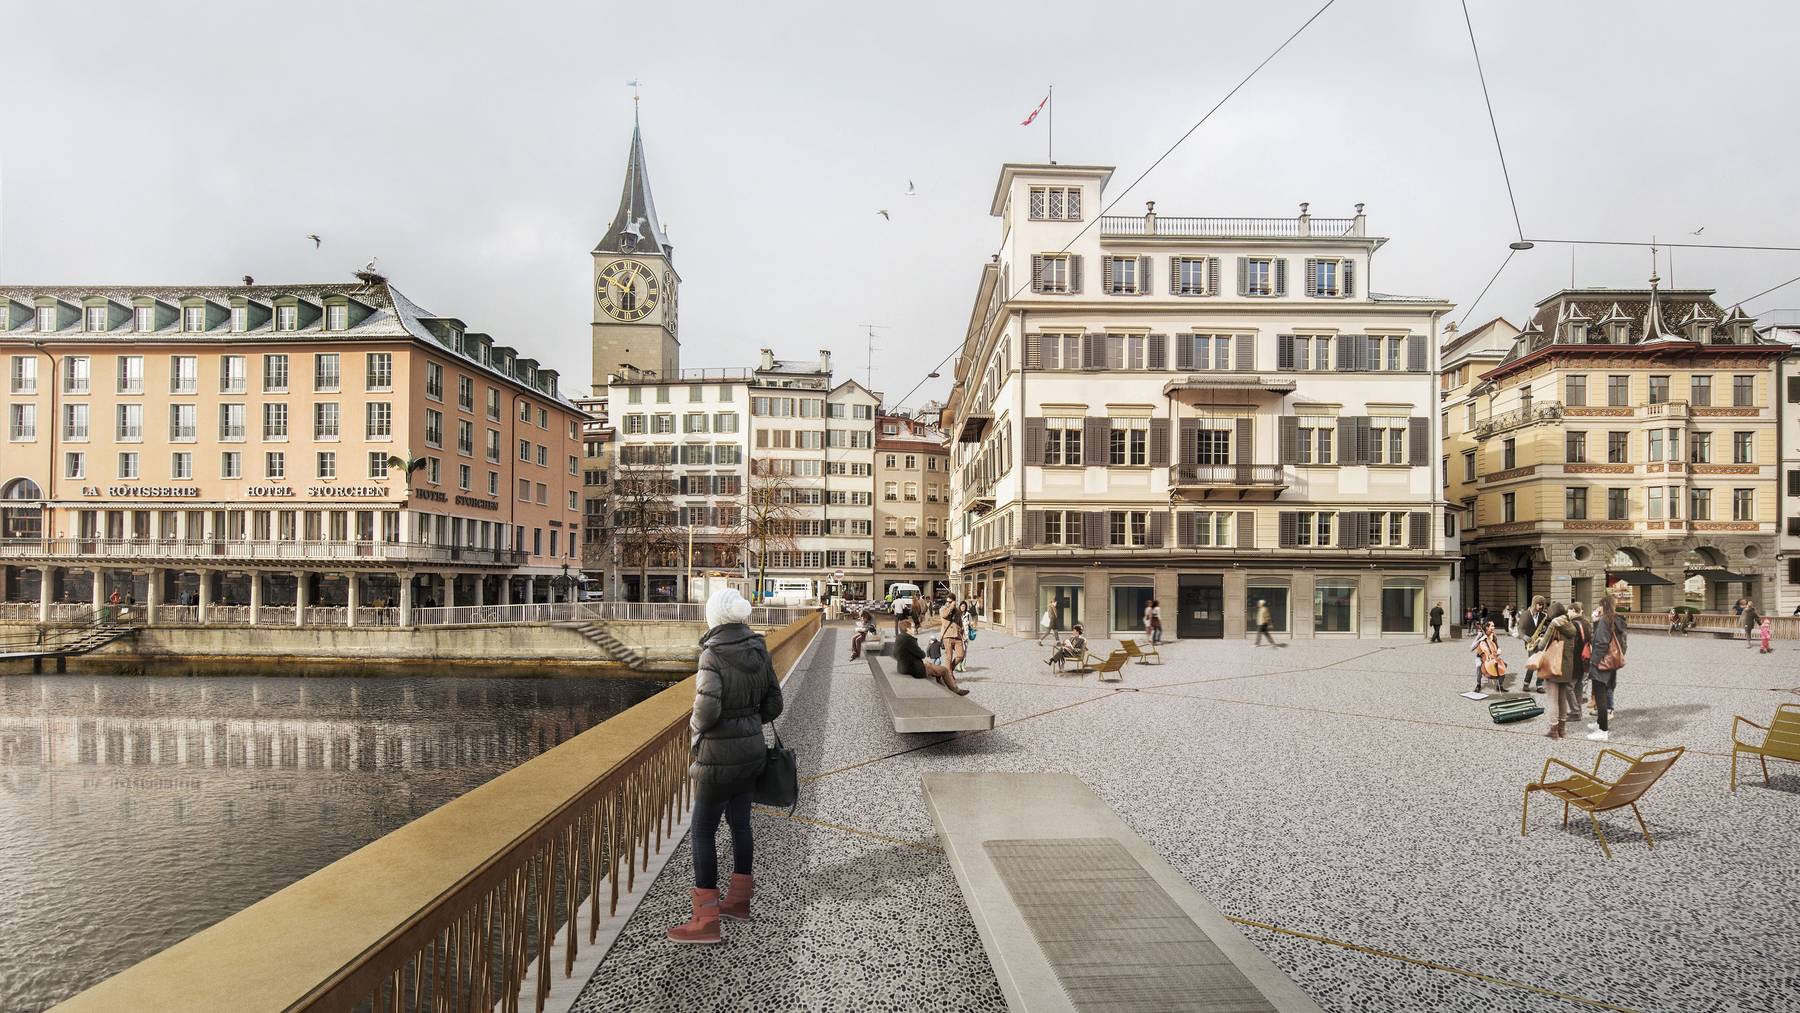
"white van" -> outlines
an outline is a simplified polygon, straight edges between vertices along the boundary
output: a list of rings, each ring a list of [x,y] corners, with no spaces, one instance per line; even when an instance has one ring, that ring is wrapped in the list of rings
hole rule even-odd
[[[896,614],[906,610],[921,595],[921,590],[917,584],[900,582],[888,585],[887,592],[893,595],[891,607],[891,611]]]
[[[773,579],[771,583],[771,587],[761,603],[768,606],[783,606],[794,607],[808,605],[814,598],[811,581],[804,579]]]

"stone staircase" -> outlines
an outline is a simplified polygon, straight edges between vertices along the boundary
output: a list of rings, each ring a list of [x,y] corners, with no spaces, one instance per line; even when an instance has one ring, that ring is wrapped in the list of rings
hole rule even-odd
[[[572,627],[587,640],[612,659],[635,669],[641,669],[646,661],[646,654],[622,642],[607,629],[604,623],[590,621],[577,624]]]

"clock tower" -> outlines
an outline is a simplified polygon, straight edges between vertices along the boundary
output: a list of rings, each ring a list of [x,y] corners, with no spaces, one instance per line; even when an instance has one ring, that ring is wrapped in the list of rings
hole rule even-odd
[[[621,200],[610,227],[592,253],[590,300],[592,311],[592,367],[594,388],[604,388],[609,374],[620,373],[627,366],[671,377],[679,371],[678,304],[679,278],[672,267],[672,250],[655,209],[648,180],[640,129],[635,118]]]

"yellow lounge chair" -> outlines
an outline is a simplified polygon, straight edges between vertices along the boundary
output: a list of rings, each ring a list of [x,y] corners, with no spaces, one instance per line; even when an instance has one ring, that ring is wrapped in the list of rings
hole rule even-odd
[[[1563,825],[1567,827],[1570,805],[1587,813],[1604,854],[1609,860],[1611,855],[1597,819],[1597,813],[1629,807],[1638,821],[1648,846],[1654,847],[1651,837],[1635,803],[1672,765],[1685,751],[1685,747],[1674,747],[1634,757],[1616,750],[1604,749],[1597,758],[1593,772],[1589,773],[1554,757],[1546,760],[1539,782],[1526,785],[1521,820],[1521,835],[1526,836],[1530,794],[1535,791],[1545,791],[1565,803]],[[1598,777],[1600,766],[1609,754],[1632,764],[1616,781],[1608,782]],[[1552,782],[1547,779],[1552,765],[1559,765],[1575,776]]]
[[[1737,761],[1740,753],[1756,755],[1761,762],[1765,785],[1769,783],[1767,759],[1771,757],[1792,762],[1800,762],[1800,703],[1781,703],[1777,708],[1770,726],[1764,726],[1741,716],[1734,716],[1731,785],[1733,792],[1737,785]],[[1738,737],[1739,722],[1766,731],[1761,744],[1746,743]]]
[[[1135,640],[1129,639],[1121,640],[1122,648],[1129,657],[1136,659],[1141,663],[1148,663],[1149,659],[1155,658],[1159,665],[1161,660],[1158,650],[1154,647],[1145,648],[1139,646]]]
[[[1114,651],[1097,666],[1092,669],[1099,681],[1110,682],[1122,681],[1122,669],[1129,657],[1128,653],[1122,649]]]

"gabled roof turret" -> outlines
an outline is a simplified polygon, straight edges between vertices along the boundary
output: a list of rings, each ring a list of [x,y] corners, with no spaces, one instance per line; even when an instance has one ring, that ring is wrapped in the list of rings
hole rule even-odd
[[[615,217],[594,252],[650,253],[672,256],[672,247],[664,233],[655,209],[648,180],[640,127],[634,114],[634,125],[621,197]]]

